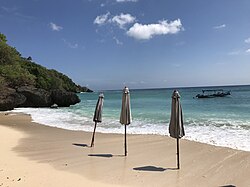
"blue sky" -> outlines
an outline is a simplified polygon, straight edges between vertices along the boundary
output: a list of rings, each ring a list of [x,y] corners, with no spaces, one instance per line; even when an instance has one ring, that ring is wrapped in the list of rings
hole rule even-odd
[[[175,0],[76,0],[0,0],[0,31],[7,36],[9,44],[16,47],[24,57],[32,56],[34,61],[48,68],[55,69],[69,76],[78,84],[85,85],[94,90],[121,89],[126,85],[130,88],[152,88],[219,85],[250,84],[250,0],[202,0],[191,0],[187,1]]]

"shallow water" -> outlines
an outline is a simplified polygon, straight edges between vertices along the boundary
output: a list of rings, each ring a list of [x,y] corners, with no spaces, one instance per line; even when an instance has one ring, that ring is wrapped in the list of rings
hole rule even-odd
[[[184,122],[186,134],[185,139],[221,146],[250,151],[250,86],[232,86],[230,87],[190,88],[179,88],[178,90],[181,96],[181,101],[184,117]],[[145,90],[130,90],[132,116],[133,120],[132,124],[128,128],[128,133],[133,134],[151,134],[168,135],[168,126],[170,118],[171,100],[173,89],[149,89]],[[92,131],[94,122],[92,120],[99,93],[83,93],[79,94],[81,101],[79,104],[66,108],[53,109],[37,108],[20,108],[13,110],[16,112],[22,112],[30,114],[35,122],[66,129],[77,130]],[[98,123],[97,132],[112,133],[123,133],[124,128],[120,125],[119,121],[121,106],[122,91],[104,91],[103,123]],[[194,96],[201,92],[202,89],[218,89],[231,90],[233,95],[221,98],[193,99]]]

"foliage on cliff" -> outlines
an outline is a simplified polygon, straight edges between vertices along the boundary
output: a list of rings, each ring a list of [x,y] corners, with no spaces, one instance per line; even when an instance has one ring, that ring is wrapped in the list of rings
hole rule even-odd
[[[4,85],[9,87],[14,88],[27,85],[36,87],[37,88],[41,88],[47,90],[57,89],[74,92],[79,92],[92,91],[87,88],[77,85],[67,76],[55,70],[50,70],[44,67],[33,62],[31,57],[23,58],[19,52],[15,48],[8,45],[6,37],[4,34],[0,33],[0,85]]]

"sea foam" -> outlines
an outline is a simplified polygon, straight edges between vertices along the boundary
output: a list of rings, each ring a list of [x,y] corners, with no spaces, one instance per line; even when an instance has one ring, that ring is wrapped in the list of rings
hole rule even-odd
[[[250,122],[246,121],[246,124],[236,125],[240,123],[237,121],[230,121],[210,118],[209,120],[205,119],[196,120],[188,119],[184,122],[186,136],[183,138],[190,140],[213,145],[248,151],[250,151],[250,131],[243,128],[250,128]],[[18,108],[12,111],[15,112],[30,114],[33,122],[49,126],[54,127],[71,130],[77,130],[89,132],[93,131],[94,122],[92,120],[92,116],[85,116],[77,114],[68,110],[64,108],[55,109],[41,108]],[[164,135],[168,135],[168,121],[158,123],[151,121],[145,121],[134,119],[127,129],[128,134],[147,134]],[[115,133],[120,134],[124,133],[124,127],[119,123],[119,119],[111,119],[103,116],[103,123],[98,123],[97,132],[106,133]]]

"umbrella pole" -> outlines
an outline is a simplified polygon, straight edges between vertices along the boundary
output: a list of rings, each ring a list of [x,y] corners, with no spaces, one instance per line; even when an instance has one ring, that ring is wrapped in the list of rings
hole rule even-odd
[[[127,144],[126,131],[126,126],[128,125],[124,125],[125,127],[125,146],[124,144],[125,150],[125,156],[127,156]]]
[[[95,123],[93,134],[92,136],[91,147],[95,146],[94,145],[94,139],[96,128],[97,122],[95,122]]]
[[[179,156],[179,138],[177,138],[177,169],[180,169]]]

